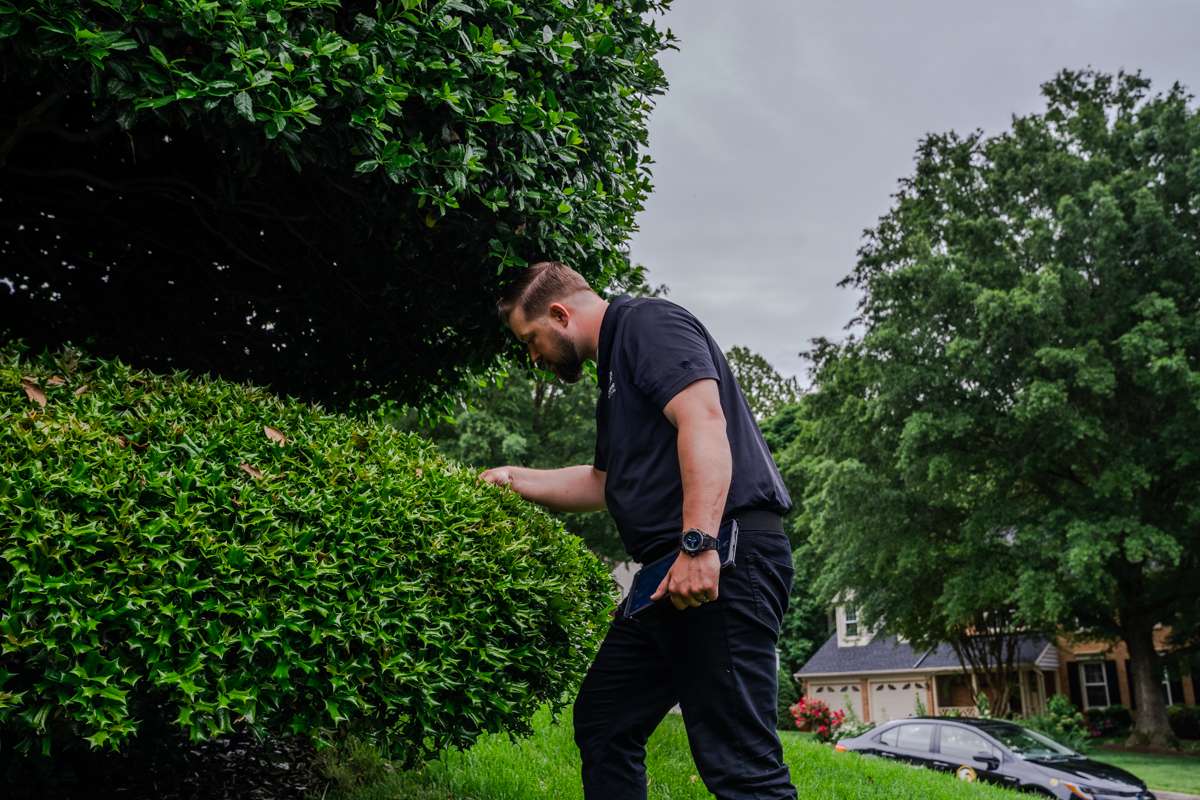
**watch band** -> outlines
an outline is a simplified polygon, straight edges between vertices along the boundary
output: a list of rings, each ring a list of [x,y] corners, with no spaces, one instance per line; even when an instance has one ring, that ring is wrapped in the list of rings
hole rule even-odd
[[[719,540],[698,528],[691,528],[681,533],[680,546],[681,552],[694,556],[706,551],[719,549]]]

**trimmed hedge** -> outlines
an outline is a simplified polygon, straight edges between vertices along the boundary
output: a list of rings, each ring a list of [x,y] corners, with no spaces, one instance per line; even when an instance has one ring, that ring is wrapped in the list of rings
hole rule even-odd
[[[1178,739],[1191,740],[1200,740],[1200,706],[1194,705],[1173,705],[1168,707],[1168,716],[1172,731]]]
[[[1102,708],[1088,709],[1084,713],[1091,735],[1102,737],[1127,735],[1133,726],[1133,719],[1130,709],[1120,704],[1115,704]]]
[[[94,747],[116,748],[163,712],[194,741],[247,726],[273,734],[305,733],[319,740],[340,729],[381,733],[391,755],[412,764],[447,746],[466,746],[485,730],[527,732],[533,712],[546,701],[556,704],[581,679],[613,606],[611,578],[578,538],[507,490],[481,483],[418,437],[274,396],[258,388],[184,375],[159,376],[67,352],[30,359],[12,344],[0,347],[0,734],[6,745],[49,752],[85,740]]]

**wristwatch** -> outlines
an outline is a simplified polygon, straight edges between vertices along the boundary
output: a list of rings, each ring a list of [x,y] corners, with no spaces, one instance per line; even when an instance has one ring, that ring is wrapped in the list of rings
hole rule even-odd
[[[691,556],[695,556],[707,550],[717,550],[719,546],[719,540],[697,528],[690,528],[681,534],[680,551]]]

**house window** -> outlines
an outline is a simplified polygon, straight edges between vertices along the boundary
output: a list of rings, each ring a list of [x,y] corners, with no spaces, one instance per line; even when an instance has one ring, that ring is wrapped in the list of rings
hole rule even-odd
[[[844,611],[845,617],[845,636],[848,638],[853,637],[857,637],[859,633],[857,609],[848,607]]]
[[[1175,668],[1168,666],[1164,666],[1163,671],[1163,679],[1162,684],[1164,700],[1167,706],[1174,705],[1184,705],[1183,688],[1181,679]],[[1172,675],[1173,671],[1177,674]]]
[[[1084,689],[1087,708],[1103,708],[1111,704],[1108,687],[1108,683],[1103,662],[1080,662],[1081,679]]]

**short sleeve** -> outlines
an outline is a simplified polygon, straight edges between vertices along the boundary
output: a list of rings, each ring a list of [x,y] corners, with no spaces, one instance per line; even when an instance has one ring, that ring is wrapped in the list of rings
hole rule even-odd
[[[608,468],[608,461],[606,448],[598,438],[596,443],[593,464],[594,469],[603,472],[607,472]]]
[[[608,417],[608,408],[601,395],[596,405],[595,418],[596,431],[595,448],[593,463],[595,469],[604,472],[608,472],[608,430],[609,426]]]
[[[625,340],[631,382],[661,411],[682,390],[696,381],[704,379],[721,380],[710,346],[710,338],[700,322],[683,308],[668,302],[647,303],[631,314]]]

